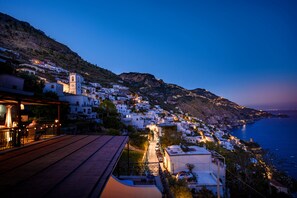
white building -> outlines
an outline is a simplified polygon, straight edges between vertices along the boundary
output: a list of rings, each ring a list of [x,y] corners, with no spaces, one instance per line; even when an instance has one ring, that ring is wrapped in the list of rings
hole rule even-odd
[[[76,73],[70,73],[69,78],[69,91],[70,93],[78,95],[82,94],[82,87],[81,85],[84,80],[82,76]]]
[[[204,135],[206,141],[210,142],[214,142],[214,138],[212,137],[213,136],[207,133],[205,133],[205,137]]]
[[[113,86],[114,89],[123,90],[127,90],[130,88],[127,87],[115,84]]]
[[[63,96],[64,95],[63,90],[63,85],[58,83],[46,83],[44,88],[43,90],[44,94],[46,92],[50,92],[50,91],[55,93],[59,96]]]
[[[149,110],[151,105],[150,105],[148,101],[140,101],[142,102],[138,102],[135,107],[136,107],[137,110]]]
[[[189,143],[197,144],[198,143],[202,142],[203,140],[202,136],[184,136],[183,139]]]
[[[143,129],[145,128],[144,123],[144,119],[142,115],[138,114],[131,114],[132,122],[132,126],[133,126],[139,129]]]
[[[36,72],[46,73],[45,72],[45,70],[40,68],[40,67],[34,65],[28,64],[20,64],[18,68],[18,70],[29,71],[34,71],[34,76]],[[26,70],[27,69],[29,70]]]
[[[28,68],[17,68],[16,71],[19,72],[23,72],[27,73],[31,75],[36,75],[36,71],[34,69]]]
[[[102,88],[102,87],[99,83],[95,83],[91,82],[90,84],[96,88]]]
[[[91,94],[96,94],[97,92],[96,93],[96,88],[92,86],[82,85],[82,94],[87,96]]]
[[[69,119],[75,119],[79,118],[86,119],[96,119],[96,113],[92,111],[93,100],[92,99],[82,95],[66,95],[68,96],[63,96],[59,97],[60,100],[69,102],[69,106],[70,110]]]
[[[127,105],[123,104],[116,104],[116,108],[119,113],[124,117],[126,117],[126,115],[130,114],[131,110],[129,109]]]
[[[122,118],[122,122],[126,125],[131,125],[138,129],[144,129],[146,127],[145,123],[145,119],[143,115],[142,114],[132,113],[133,114],[129,114]]]
[[[228,141],[227,140],[223,141],[220,141],[220,145],[224,148],[231,151],[234,150],[234,146]]]
[[[61,84],[63,87],[63,92],[65,93],[69,93],[69,83],[67,79],[67,81],[65,80],[61,81],[63,80],[57,80],[57,83]]]
[[[199,190],[204,186],[215,194],[217,193],[217,187],[219,186],[220,191],[220,195],[223,195],[225,184],[225,175],[226,169],[223,156],[222,158],[217,152],[215,157],[211,152],[206,149],[202,147],[196,146],[183,147],[179,145],[173,145],[166,148],[165,150],[164,165],[171,174],[176,174],[182,171],[188,171],[186,164],[193,164],[194,166],[192,171],[196,176],[197,182],[187,184],[190,189],[194,189]]]

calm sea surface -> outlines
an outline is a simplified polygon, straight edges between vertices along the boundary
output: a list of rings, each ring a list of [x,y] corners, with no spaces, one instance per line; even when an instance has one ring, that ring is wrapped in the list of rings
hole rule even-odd
[[[263,149],[267,149],[276,156],[276,160],[274,160],[276,167],[281,170],[287,172],[291,176],[297,179],[297,111],[275,111],[271,113],[277,114],[281,113],[285,114],[289,116],[289,118],[274,118],[264,119],[251,124],[246,125],[245,127],[234,129],[231,134],[241,139],[246,140],[250,140],[252,137],[254,141],[260,144]]]

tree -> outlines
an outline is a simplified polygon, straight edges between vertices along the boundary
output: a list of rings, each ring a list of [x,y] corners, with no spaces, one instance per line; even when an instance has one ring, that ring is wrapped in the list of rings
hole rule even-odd
[[[111,115],[116,116],[118,115],[117,110],[115,106],[112,102],[113,101],[111,101],[107,99],[106,99],[101,103],[100,104],[99,108],[105,113],[107,117]]]
[[[203,186],[201,190],[197,191],[199,192],[195,194],[195,197],[202,198],[213,198],[215,197],[213,193],[211,193],[213,192],[207,189],[207,188]]]
[[[187,181],[186,183],[185,179],[180,180],[176,180],[176,179],[170,176],[168,179],[169,181],[170,189],[174,195],[174,197],[179,198],[191,198],[192,196],[192,194],[190,190],[187,185]]]
[[[14,67],[10,64],[12,63],[6,63],[0,62],[0,74],[13,74],[15,72]]]
[[[166,127],[162,127],[162,133],[165,134],[161,136],[161,143],[164,148],[168,146],[173,145],[180,144],[181,142],[181,133],[177,132],[177,127],[175,126],[164,126]]]
[[[108,135],[116,136],[120,135],[120,134],[119,130],[113,129],[112,128],[108,130]]]
[[[122,128],[123,127],[123,123],[120,121],[118,117],[114,116],[109,116],[107,117],[103,117],[103,125],[105,128],[109,128],[118,129],[118,130]]]
[[[29,113],[29,117],[37,119],[39,121],[52,121],[58,118],[57,106],[55,105],[39,105],[41,106],[33,105],[26,105],[26,109]]]
[[[34,92],[36,94],[42,94],[43,92],[44,85],[44,81],[40,80],[37,76],[33,75],[30,75],[24,72],[22,72],[18,74],[19,77],[24,79],[24,90],[27,91]]]
[[[101,105],[97,108],[93,108],[93,111],[97,112],[97,113],[102,120],[103,122],[103,126],[106,128],[111,128],[119,130],[123,128],[123,124],[119,119],[117,110],[115,106],[112,102],[112,101],[106,99],[99,104]]]
[[[130,144],[134,146],[143,150],[145,150],[147,148],[148,144],[148,140],[147,133],[143,132],[139,132],[133,127],[129,125],[127,128],[129,132]]]

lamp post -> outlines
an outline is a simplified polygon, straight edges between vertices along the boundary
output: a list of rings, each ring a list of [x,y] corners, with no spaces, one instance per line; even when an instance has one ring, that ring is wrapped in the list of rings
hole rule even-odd
[[[57,122],[56,121],[55,119],[56,124],[57,123],[57,135],[60,135],[60,115],[61,111],[60,113],[61,109],[61,105],[59,103],[58,108],[58,117]]]
[[[54,124],[54,129],[56,126],[56,134],[59,135],[59,120],[57,119],[55,119]]]

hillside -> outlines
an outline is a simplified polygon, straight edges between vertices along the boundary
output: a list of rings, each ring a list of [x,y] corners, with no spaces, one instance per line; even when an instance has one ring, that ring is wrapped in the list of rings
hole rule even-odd
[[[101,83],[104,86],[110,86],[111,83],[116,83],[120,80],[123,80],[125,84],[130,87],[131,91],[138,93],[148,98],[152,104],[156,104],[161,105],[164,109],[179,112],[188,113],[201,119],[211,124],[217,124],[222,126],[242,124],[242,120],[252,121],[261,117],[270,116],[266,113],[243,107],[203,89],[188,90],[173,84],[169,84],[157,79],[152,74],[129,73],[125,73],[118,76],[112,72],[87,62],[81,58],[78,54],[74,52],[68,47],[50,38],[43,32],[32,27],[29,23],[20,21],[0,12],[0,47],[9,49],[19,53],[21,57],[21,61],[16,61],[17,63],[26,62],[33,58],[44,60],[49,60],[59,66],[70,71],[79,73],[88,81]]]
[[[109,85],[109,83],[118,81],[119,79],[117,75],[105,69],[101,68],[86,61],[81,58],[78,54],[74,52],[68,47],[58,42],[53,39],[48,37],[45,33],[32,27],[29,23],[20,21],[14,18],[0,12],[0,47],[9,49],[18,52],[24,60],[28,62],[30,59],[34,58],[42,60],[49,59],[57,65],[72,72],[78,72],[83,75],[86,80],[95,82],[99,82],[104,85]]]
[[[211,124],[221,125],[223,127],[229,125],[234,126],[243,124],[242,120],[246,120],[248,123],[262,117],[270,116],[270,114],[241,106],[224,98],[218,96],[204,89],[188,90],[173,84],[169,84],[157,79],[152,74],[132,73],[124,73],[120,75],[122,80],[126,82],[135,90],[139,90],[139,94],[140,94],[146,97],[154,104],[160,104],[163,108],[175,111],[181,111],[185,113],[188,113],[201,119]]]

